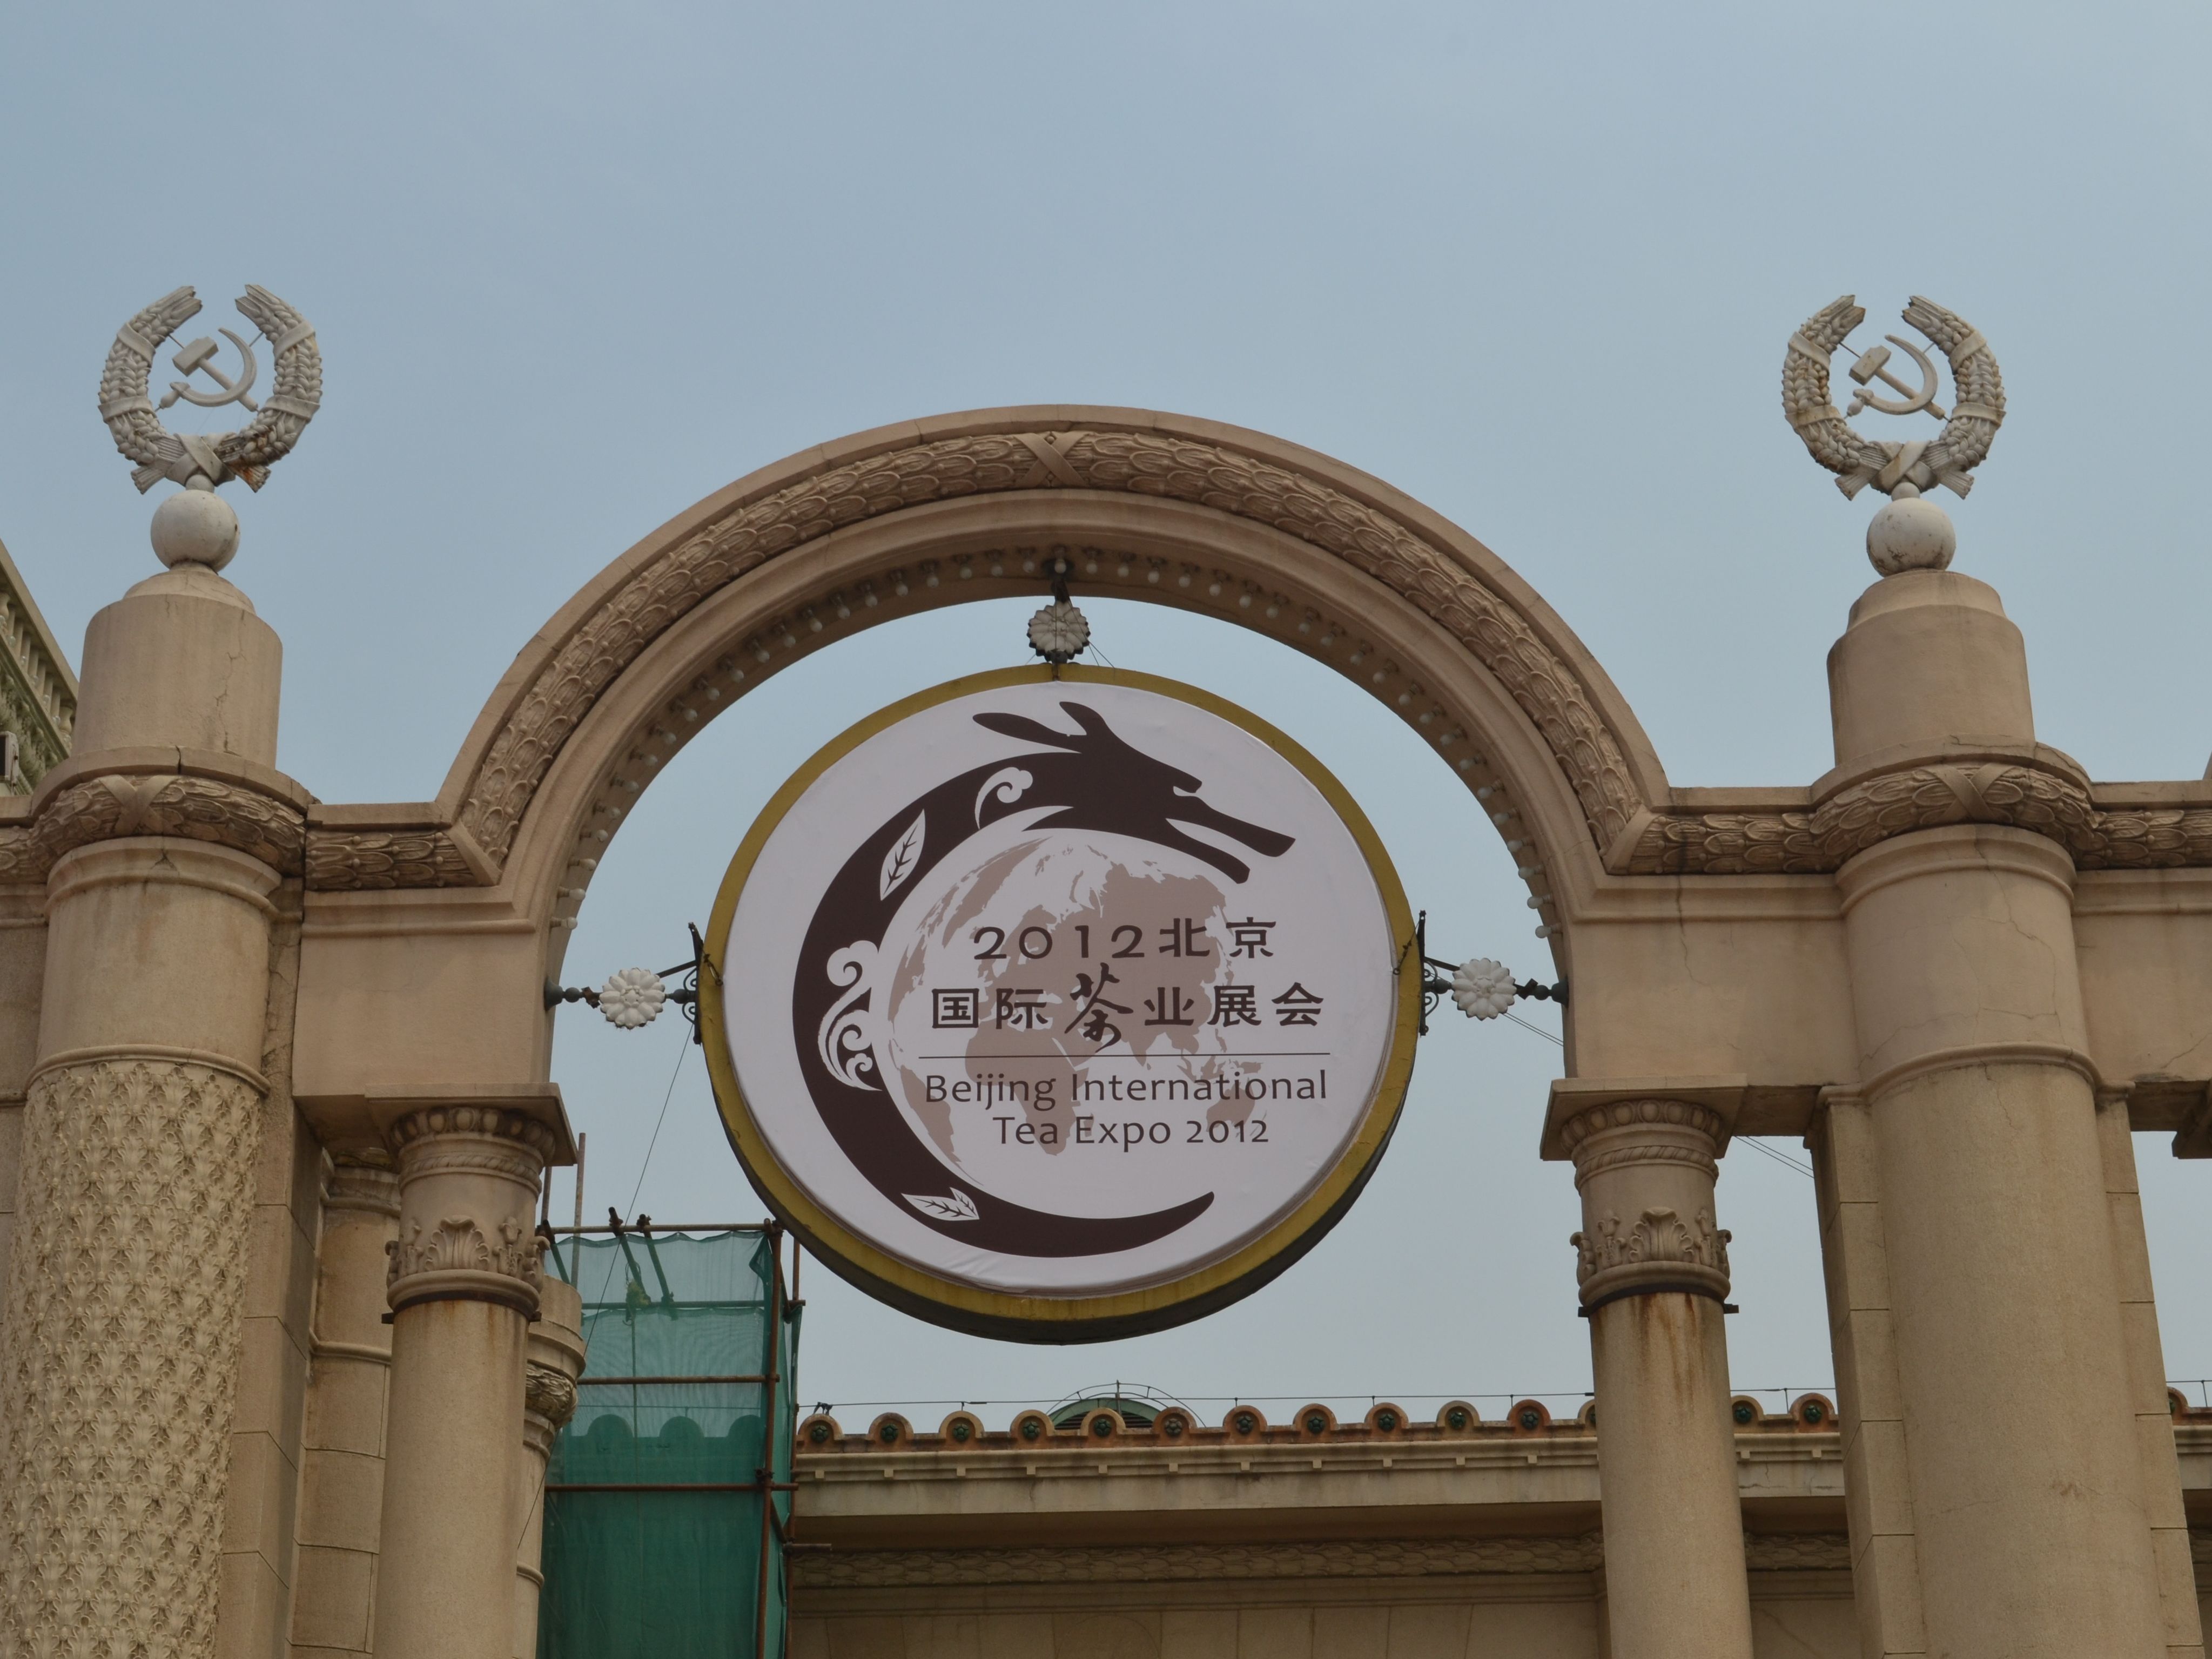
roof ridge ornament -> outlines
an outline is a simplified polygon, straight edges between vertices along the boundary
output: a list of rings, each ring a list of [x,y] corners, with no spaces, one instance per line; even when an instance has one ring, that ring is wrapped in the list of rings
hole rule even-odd
[[[270,468],[293,448],[320,404],[321,361],[313,328],[294,308],[264,289],[249,283],[235,306],[271,346],[273,390],[258,402],[250,394],[259,371],[252,343],[228,328],[220,330],[240,353],[240,368],[234,377],[214,365],[218,348],[210,337],[181,343],[172,362],[183,378],[173,381],[157,409],[149,394],[156,350],[203,307],[191,286],[180,287],[141,310],[118,331],[102,371],[99,410],[119,452],[136,465],[132,479],[142,494],[164,477],[184,486],[184,495],[165,501],[155,514],[152,538],[164,564],[200,563],[219,570],[235,552],[236,515],[211,492],[235,477],[258,492],[267,482]],[[158,413],[181,400],[209,409],[238,402],[254,415],[248,425],[219,434],[175,434],[167,429]],[[203,392],[192,380],[204,374],[216,389]]]
[[[1957,538],[1948,515],[1922,494],[1941,484],[1964,499],[1973,486],[1972,471],[1986,458],[2006,409],[1999,366],[1982,334],[1956,314],[1916,295],[1902,313],[1903,320],[1947,356],[1957,398],[1948,414],[1935,401],[1938,374],[1927,353],[1900,335],[1886,337],[1913,360],[1921,374],[1917,386],[1893,372],[1890,347],[1878,345],[1856,357],[1850,374],[1860,388],[1847,411],[1838,411],[1830,398],[1830,366],[1833,353],[1867,314],[1848,294],[1813,315],[1788,341],[1783,368],[1783,412],[1816,461],[1838,475],[1838,487],[1850,498],[1869,484],[1892,498],[1868,526],[1869,556],[1884,576],[1911,569],[1948,568]],[[1901,417],[1923,412],[1945,422],[1935,439],[1899,441],[1869,440],[1847,424],[1846,415],[1869,410]],[[1876,381],[1902,395],[1893,400],[1875,390]]]

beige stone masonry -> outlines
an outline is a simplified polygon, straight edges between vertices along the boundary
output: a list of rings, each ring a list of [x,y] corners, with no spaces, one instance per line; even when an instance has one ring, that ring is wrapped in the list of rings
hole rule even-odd
[[[516,1568],[514,1659],[535,1659],[538,1649],[538,1609],[543,1583],[542,1553],[547,1470],[555,1438],[577,1411],[577,1381],[583,1372],[586,1358],[580,1294],[573,1285],[549,1277],[542,1282],[540,1315],[531,1327],[526,1359],[522,1480],[517,1501],[521,1519]]]
[[[47,939],[36,1060],[27,1085],[15,1244],[9,1265],[0,1368],[0,1648],[55,1656],[109,1655],[123,1642],[165,1656],[275,1653],[286,1624],[291,1487],[284,1466],[298,1395],[292,1334],[305,1297],[290,1199],[295,1165],[288,1138],[264,1149],[264,1115],[285,1097],[269,1084],[271,942],[279,872],[247,852],[117,819],[106,836],[61,851],[46,878]],[[241,593],[218,577],[170,574],[141,585],[94,620],[85,661],[94,689],[80,712],[75,773],[96,783],[100,755],[144,744],[220,750],[242,769],[273,764],[280,648]]]
[[[1715,1225],[1714,1190],[1728,1118],[1713,1106],[1686,1098],[1590,1097],[1566,1085],[1555,1091],[1556,1142],[1573,1158],[1583,1225],[1573,1237],[1583,1310],[1590,1322],[1595,1388],[1604,1404],[1597,1422],[1597,1448],[1605,1496],[1605,1601],[1610,1647],[1624,1659],[1752,1659],[1753,1636],[1732,1442],[1723,1305],[1729,1291],[1728,1233]]]
[[[292,1609],[291,1639],[295,1650],[316,1654],[366,1654],[373,1651],[373,1617],[381,1518],[390,1352],[384,1283],[399,1212],[397,1176],[392,1169],[349,1158],[333,1162],[325,1181],[301,1488],[297,1586]]]
[[[189,564],[138,585],[92,623],[74,752],[0,812],[0,1650],[58,1659],[304,1655],[475,1659],[529,1650],[543,1457],[569,1359],[531,1227],[543,1166],[568,1158],[545,1004],[599,858],[638,794],[719,711],[808,653],[936,605],[1041,592],[1046,551],[1066,556],[1078,594],[1142,598],[1259,631],[1377,698],[1481,801],[1528,890],[1554,977],[1572,988],[1544,1155],[1574,1158],[1583,1211],[1575,1256],[1601,1395],[1595,1433],[1521,1401],[1506,1424],[1328,1419],[1091,1436],[830,1434],[801,1460],[799,1583],[797,1654],[1510,1654],[1753,1659],[1794,1652],[2013,1659],[2199,1654],[2190,1563],[2212,1528],[2212,1428],[2167,1416],[2130,1130],[2172,1129],[2184,1154],[2212,1153],[2212,778],[2105,784],[2035,738],[2024,642],[1988,585],[1949,570],[1904,570],[1863,595],[1829,662],[1836,766],[1811,783],[1677,788],[1604,671],[1542,599],[1477,540],[1374,477],[1262,434],[1149,411],[1047,405],[937,416],[837,440],[742,478],[645,537],[568,601],[517,654],[430,802],[323,805],[275,770],[280,647],[235,586]],[[1843,1418],[1731,1422],[1715,1177],[1730,1134],[1810,1133]]]
[[[1813,1154],[1832,1342],[1836,1365],[1857,1620],[1867,1659],[1923,1655],[1928,1652],[1905,1439],[1903,1398],[1898,1376],[1889,1271],[1883,1238],[1870,1113],[1856,1091],[1826,1091],[1807,1142]]]
[[[511,1651],[516,1628],[516,1555],[522,1522],[527,1325],[539,1312],[541,1279],[533,1214],[544,1168],[567,1139],[532,1112],[500,1104],[427,1105],[393,1125],[401,1209],[397,1236],[390,1243],[386,1291],[393,1314],[389,1425],[374,1621],[378,1650],[412,1659],[479,1659]]]
[[[2105,1090],[2098,1093],[2097,1125],[2120,1290],[2119,1304],[2135,1429],[2141,1455],[2142,1483],[2168,1653],[2180,1659],[2203,1655],[2204,1645],[2177,1455],[2173,1403],[2166,1378],[2134,1154],[2124,1091]]]

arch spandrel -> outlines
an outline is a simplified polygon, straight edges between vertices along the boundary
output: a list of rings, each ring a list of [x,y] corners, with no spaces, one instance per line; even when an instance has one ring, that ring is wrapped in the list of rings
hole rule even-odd
[[[1498,787],[1525,842],[1594,878],[1607,852],[1633,843],[1668,793],[1662,770],[1627,705],[1570,629],[1496,556],[1444,520],[1355,469],[1255,432],[1143,411],[1055,406],[986,411],[892,426],[799,453],[720,491],[645,538],[580,592],[525,647],[479,715],[436,802],[436,825],[326,824],[309,847],[311,887],[501,887],[526,914],[549,915],[586,823],[744,690],[799,654],[894,616],[971,599],[1042,592],[1042,555],[1063,546],[1078,556],[1078,592],[1153,599],[1253,628],[1328,662],[1411,722],[1469,782]]]

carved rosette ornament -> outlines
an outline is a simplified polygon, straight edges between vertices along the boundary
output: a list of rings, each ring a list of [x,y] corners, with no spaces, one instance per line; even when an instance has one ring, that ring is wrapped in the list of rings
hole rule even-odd
[[[557,1148],[553,1133],[526,1113],[500,1107],[453,1106],[428,1109],[403,1118],[390,1133],[398,1154],[401,1209],[399,1236],[388,1243],[387,1298],[394,1312],[422,1302],[476,1299],[501,1304],[534,1319],[538,1310],[542,1243],[531,1227],[531,1215],[540,1176]]]
[[[1713,1203],[1717,1150],[1725,1129],[1721,1115],[1709,1107],[1680,1100],[1638,1099],[1594,1106],[1565,1121],[1560,1134],[1575,1164],[1577,1186],[1583,1200],[1584,1227],[1572,1235],[1582,1304],[1589,1310],[1624,1297],[1663,1291],[1686,1291],[1724,1302],[1729,1287],[1729,1232],[1715,1226]]]

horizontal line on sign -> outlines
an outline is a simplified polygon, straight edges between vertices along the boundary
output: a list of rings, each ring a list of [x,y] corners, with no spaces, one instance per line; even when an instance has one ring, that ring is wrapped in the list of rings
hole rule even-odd
[[[1091,1061],[1103,1060],[1237,1060],[1263,1057],[1333,1057],[1333,1051],[1243,1051],[1232,1053],[1158,1056],[1147,1054],[1071,1055],[1054,1054],[1007,1053],[925,1054],[916,1057],[927,1060],[1016,1060]]]

